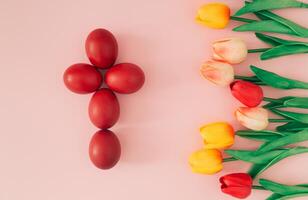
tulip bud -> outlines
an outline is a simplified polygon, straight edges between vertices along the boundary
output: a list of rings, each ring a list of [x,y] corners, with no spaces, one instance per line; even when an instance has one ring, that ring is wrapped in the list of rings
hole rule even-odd
[[[204,63],[201,68],[200,71],[203,77],[217,85],[224,86],[226,86],[232,83],[234,79],[234,72],[233,68],[230,64],[222,62],[216,61],[212,61],[212,60]]]
[[[197,18],[196,16],[196,21],[201,24],[207,26],[211,28],[220,29],[221,29],[227,26],[229,22],[230,18],[230,8],[226,5],[222,3],[208,3],[210,4],[203,5],[203,6],[199,8]]]
[[[190,156],[189,161],[190,166],[193,172],[197,173],[206,174],[214,174],[222,170],[223,166],[222,164],[223,160],[222,155],[220,151],[216,149],[202,149],[200,150],[195,152]]]
[[[233,145],[234,143],[234,131],[233,127],[229,124],[225,122],[215,122],[217,123],[213,123],[202,126],[200,129],[201,136],[203,137],[205,146],[205,149],[218,149],[227,148]]]
[[[268,119],[268,113],[266,109],[258,107],[251,108],[245,107],[241,107],[236,110],[235,115],[236,118],[239,122],[241,124],[247,128],[253,130],[260,131],[258,130],[263,130],[267,127],[269,122]]]
[[[213,57],[215,60],[227,62],[231,64],[236,64],[240,63],[246,59],[248,52],[247,47],[245,43],[242,39],[238,38],[225,38],[227,39],[223,39],[216,41],[212,44],[213,48]]]
[[[253,181],[250,175],[245,173],[232,173],[234,174],[229,174],[222,177],[219,180],[221,184],[221,191],[234,197],[242,199],[247,198],[251,193]]]
[[[255,107],[259,105],[262,102],[263,98],[263,91],[261,87],[253,83],[247,81],[239,80],[238,81],[234,81],[230,86],[231,91],[233,96],[242,103],[246,106],[251,107]]]

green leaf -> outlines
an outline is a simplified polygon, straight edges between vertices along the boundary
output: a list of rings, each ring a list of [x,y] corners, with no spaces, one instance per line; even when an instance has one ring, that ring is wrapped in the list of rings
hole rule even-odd
[[[255,33],[256,37],[262,41],[273,46],[278,46],[282,44],[286,44],[289,43],[285,40],[278,38],[274,37],[259,33]]]
[[[273,101],[265,100],[269,102],[269,103],[264,105],[263,108],[270,109],[276,108],[280,108],[287,107],[284,104],[284,102],[291,99],[296,98],[297,97],[289,96],[285,96],[287,97],[281,97],[283,98],[276,99]]]
[[[235,16],[239,16],[247,13],[260,11],[263,10],[270,10],[277,9],[294,7],[295,8],[307,8],[308,6],[308,4],[294,0],[278,0],[280,1],[274,0],[256,0],[248,4],[247,4],[236,12],[235,15]]]
[[[273,194],[266,199],[267,200],[274,200],[278,198],[282,197],[282,195],[274,193],[275,194]]]
[[[279,115],[289,119],[292,119],[296,121],[301,123],[308,124],[308,114],[303,113],[299,113],[286,111],[275,109],[271,109],[272,112]]]
[[[296,44],[303,45],[308,45],[308,43],[303,42],[299,41],[291,40],[286,40],[276,37],[275,37],[260,33],[255,33],[256,37],[262,41],[273,46],[288,45],[298,45]]]
[[[283,152],[288,151],[287,149],[280,149],[267,152],[261,155],[260,154],[256,154],[256,151],[242,150],[233,150],[229,149],[224,151],[226,152],[225,153],[239,160],[256,164],[265,164],[272,160]]]
[[[233,29],[233,31],[242,32],[250,31],[257,32],[268,32],[285,34],[292,35],[297,35],[294,31],[287,27],[275,21],[271,20],[265,20],[261,21],[258,21],[241,25]]]
[[[298,193],[300,194],[295,194],[283,196],[277,198],[274,200],[283,200],[292,199],[298,197],[308,196],[308,193]]]
[[[237,135],[244,138],[253,139],[251,140],[270,141],[275,140],[279,138],[287,135],[287,133],[283,133],[271,131],[265,130],[260,131],[246,130],[239,130],[241,131],[237,131],[236,134]]]
[[[283,104],[285,107],[305,108],[305,109],[307,108],[308,110],[308,97],[297,97],[290,99],[285,101]]]
[[[308,140],[308,129],[305,129],[305,130],[292,134],[278,138],[278,139],[265,143],[262,145],[260,147],[257,151],[256,153],[259,154],[270,151],[277,148],[296,143],[302,142]]]
[[[297,88],[302,89],[308,89],[308,83],[291,79],[286,78],[272,72],[267,71],[251,65],[250,68],[261,81],[269,86],[276,88],[283,89],[293,89]]]
[[[308,128],[308,124],[306,124],[298,122],[291,122],[287,123],[283,125],[276,127],[276,130],[279,131],[294,132],[300,131]]]
[[[262,11],[260,11],[254,14],[258,15],[256,16],[261,16],[264,18],[266,18],[274,21],[282,25],[283,25],[293,31],[294,33],[295,34],[301,37],[308,37],[308,29],[293,22],[276,14],[266,10]]]
[[[278,194],[283,195],[288,195],[302,193],[308,193],[308,189],[307,187],[299,186],[294,186],[286,185],[278,183],[268,180],[264,179],[260,179],[259,181],[260,185],[264,187],[266,189]]]
[[[282,198],[280,197],[284,196],[276,193],[273,193],[271,196],[266,199],[267,200],[274,200],[278,198]],[[308,185],[306,184],[300,184],[296,186],[308,187]]]
[[[307,153],[308,152],[308,148],[304,147],[294,147],[296,148],[292,148],[288,149],[280,154],[276,157],[266,164],[254,164],[251,168],[248,173],[250,174],[252,178],[255,178],[264,171],[275,164],[284,159],[291,156],[303,153]]]
[[[283,45],[277,46],[273,48],[262,53],[260,57],[262,61],[263,60],[266,60],[283,56],[290,55],[305,53],[308,53],[308,47],[305,43],[305,45],[299,44],[295,44],[297,45]]]

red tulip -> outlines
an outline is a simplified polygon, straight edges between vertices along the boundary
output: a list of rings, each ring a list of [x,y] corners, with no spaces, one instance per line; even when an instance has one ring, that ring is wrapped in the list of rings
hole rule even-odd
[[[222,192],[230,195],[234,197],[242,199],[246,198],[251,194],[252,186],[253,181],[250,175],[245,173],[232,173],[234,174],[229,174],[224,176],[220,178]]]
[[[241,80],[237,80],[230,84],[230,88],[233,96],[237,99],[242,103],[248,107],[255,107],[259,105],[262,102],[263,98],[263,92],[261,87],[253,83],[246,81]]]

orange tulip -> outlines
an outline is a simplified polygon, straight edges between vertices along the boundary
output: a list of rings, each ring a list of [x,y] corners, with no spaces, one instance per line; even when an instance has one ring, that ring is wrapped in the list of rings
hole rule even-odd
[[[256,130],[261,130],[265,129],[268,125],[269,124],[268,117],[268,112],[266,109],[259,107],[250,108],[246,107],[241,107],[236,110],[235,115],[236,119],[244,126],[249,129]]]
[[[206,174],[214,174],[222,170],[223,166],[222,164],[223,160],[222,155],[220,151],[216,149],[202,149],[195,152],[190,156],[189,161],[190,166],[193,172],[197,173]]]
[[[217,123],[213,123],[202,126],[200,129],[201,136],[203,137],[205,146],[205,149],[220,149],[227,148],[233,145],[234,143],[234,131],[233,127],[229,124],[225,122],[215,122]]]
[[[203,77],[217,85],[224,86],[226,86],[232,83],[234,79],[234,70],[232,66],[230,64],[222,62],[216,61],[212,61],[212,60],[204,63],[201,68],[200,71]]]
[[[230,9],[226,4],[220,3],[208,3],[210,4],[203,5],[203,6],[199,8],[198,13],[196,19],[197,22],[208,27],[217,29],[221,29],[227,26],[229,22],[230,18]]]
[[[246,59],[248,52],[246,44],[242,39],[238,38],[227,38],[225,39],[217,40],[212,44],[214,53],[213,57],[215,60],[227,62],[231,64],[236,64],[240,63]]]

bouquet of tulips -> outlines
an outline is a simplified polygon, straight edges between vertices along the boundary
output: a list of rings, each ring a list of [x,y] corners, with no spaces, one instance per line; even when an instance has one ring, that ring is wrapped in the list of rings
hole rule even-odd
[[[199,130],[204,143],[204,147],[189,156],[189,163],[193,172],[203,174],[215,174],[223,169],[223,163],[234,161],[247,162],[253,164],[247,173],[235,173],[222,176],[220,180],[222,192],[241,199],[248,197],[253,189],[270,191],[273,193],[267,200],[277,200],[288,199],[301,196],[308,196],[308,184],[292,185],[286,185],[259,178],[259,185],[253,185],[253,181],[263,172],[280,161],[288,157],[308,152],[308,147],[294,146],[293,144],[308,140],[308,113],[286,111],[285,108],[291,108],[308,109],[308,97],[287,96],[279,98],[264,97],[263,87],[271,87],[282,90],[299,89],[308,89],[308,82],[292,79],[251,65],[250,69],[253,75],[249,76],[235,75],[233,65],[243,62],[249,53],[261,52],[261,61],[287,55],[301,53],[308,53],[308,43],[299,41],[287,40],[263,34],[259,32],[266,32],[286,34],[298,37],[308,37],[308,29],[297,24],[268,10],[293,7],[302,8],[308,8],[308,4],[294,0],[255,0],[248,2],[231,17],[228,5],[220,3],[212,3],[202,6],[198,11],[197,22],[206,26],[217,29],[226,27],[230,19],[246,23],[232,30],[237,31],[255,31],[256,37],[270,45],[270,48],[248,49],[246,44],[241,38],[227,38],[216,41],[212,44],[213,50],[213,55],[211,60],[204,62],[200,70],[202,76],[216,85],[229,87],[233,96],[244,105],[235,110],[235,117],[239,123],[248,129],[235,131],[231,124],[224,122],[216,122],[204,125]],[[256,150],[229,149],[234,143],[236,135],[240,137],[263,142]],[[259,20],[237,17],[252,12]],[[269,123],[281,123],[273,130],[267,130]],[[278,116],[275,118],[269,118],[269,112]],[[224,157],[223,152],[229,156]],[[294,147],[286,147],[292,145]]]
[[[199,8],[196,20],[198,23],[211,28],[221,29],[226,27],[231,19],[238,21],[244,22],[246,23],[233,29],[235,31],[255,31],[257,38],[271,46],[266,48],[252,49],[248,50],[248,53],[254,53],[261,52],[260,60],[265,60],[292,54],[308,53],[308,43],[306,42],[290,40],[286,40],[276,37],[268,36],[259,32],[267,32],[283,34],[299,37],[308,38],[308,29],[269,11],[270,10],[292,7],[299,8],[308,8],[308,4],[294,0],[255,0],[251,2],[246,1],[245,6],[239,10],[232,16],[229,14],[231,13],[230,9],[227,5],[220,3],[209,3]],[[253,13],[260,20],[256,20],[239,17],[238,16],[248,13]]]

